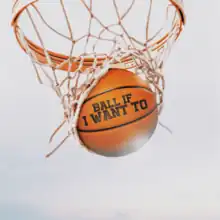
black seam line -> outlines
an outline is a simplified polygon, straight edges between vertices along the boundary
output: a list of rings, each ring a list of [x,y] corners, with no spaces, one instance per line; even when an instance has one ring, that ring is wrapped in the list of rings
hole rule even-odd
[[[114,129],[122,127],[133,123],[143,119],[147,117],[155,111],[159,105],[156,105],[151,111],[141,117],[129,122],[115,126],[107,128],[100,129],[94,130],[85,130],[77,128],[78,132],[90,133],[90,132],[92,133],[105,131]]]
[[[147,90],[152,93],[152,91],[148,88],[140,86],[121,86],[123,87],[118,87],[111,89],[107,90],[103,92],[93,96],[85,100],[83,104],[84,104],[94,98],[95,98],[104,94],[115,90],[119,90],[129,88],[134,88]]]

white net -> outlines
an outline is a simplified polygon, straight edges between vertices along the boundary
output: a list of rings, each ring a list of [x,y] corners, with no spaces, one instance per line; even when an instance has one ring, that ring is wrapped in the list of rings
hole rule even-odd
[[[147,81],[151,86],[153,91],[157,94],[158,108],[161,108],[163,101],[164,79],[162,72],[163,65],[170,52],[172,46],[179,36],[185,22],[182,1],[172,0],[100,0],[55,0],[51,1],[41,0],[24,0],[22,1],[16,0],[13,9],[13,19],[12,23],[16,37],[20,45],[29,56],[37,73],[37,77],[40,83],[50,86],[55,92],[60,99],[64,110],[64,120],[52,135],[51,142],[54,136],[66,122],[69,126],[69,131],[67,136],[61,143],[74,133],[80,142],[77,133],[77,121],[81,106],[83,102],[102,76],[106,74],[109,68],[124,68],[134,72]]]

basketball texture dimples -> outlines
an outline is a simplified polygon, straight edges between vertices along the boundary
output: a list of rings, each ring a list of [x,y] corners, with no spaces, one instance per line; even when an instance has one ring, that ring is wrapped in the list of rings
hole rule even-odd
[[[147,83],[134,73],[123,69],[110,69],[106,75],[100,80],[96,86],[90,93],[88,97],[83,104],[80,113],[77,127],[80,139],[89,150],[102,156],[115,157],[123,156],[136,151],[142,147],[149,139],[152,135],[158,123],[158,114],[155,94],[152,92]]]

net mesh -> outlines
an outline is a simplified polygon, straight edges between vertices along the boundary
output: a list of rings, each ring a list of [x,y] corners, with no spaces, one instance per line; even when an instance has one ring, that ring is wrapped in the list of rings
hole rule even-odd
[[[50,86],[55,92],[60,99],[64,112],[64,120],[52,135],[50,141],[52,141],[55,135],[66,123],[69,125],[68,135],[55,150],[59,148],[73,133],[80,141],[77,135],[77,121],[82,103],[86,98],[91,90],[98,82],[100,78],[106,74],[109,68],[125,68],[136,73],[150,84],[152,90],[156,93],[159,111],[161,110],[163,101],[163,93],[165,85],[164,75],[162,74],[163,64],[170,52],[172,46],[181,33],[184,21],[183,15],[175,3],[177,1],[167,1],[165,17],[162,25],[152,35],[151,18],[153,13],[154,1],[148,0],[148,6],[145,10],[145,18],[142,23],[138,23],[143,34],[142,38],[138,38],[128,27],[129,24],[126,19],[130,16],[133,16],[132,12],[133,8],[142,7],[143,1],[139,0],[124,1],[116,0],[109,0],[114,13],[114,17],[113,22],[106,22],[97,15],[95,7],[99,6],[99,12],[104,4],[97,0],[73,0],[73,2],[77,2],[86,15],[86,29],[82,30],[74,29],[71,16],[70,5],[64,0],[58,0],[56,4],[63,16],[59,18],[61,25],[66,27],[66,32],[59,31],[59,28],[53,27],[41,7],[40,1],[29,1],[22,10],[18,11],[13,19],[14,30],[18,41],[20,45],[29,56],[32,62],[40,83]],[[65,41],[68,45],[68,52],[64,54],[55,52],[49,49],[49,43],[53,40],[46,41],[45,29],[49,31]],[[27,26],[22,26],[22,17],[25,13],[24,19],[28,20],[33,32],[34,40],[32,41],[27,33]],[[80,15],[74,18],[80,23],[81,19]],[[17,0],[14,5],[14,10],[20,2]],[[39,44],[34,44],[35,40]],[[101,53],[102,49],[106,52]],[[104,48],[103,45],[109,45]]]

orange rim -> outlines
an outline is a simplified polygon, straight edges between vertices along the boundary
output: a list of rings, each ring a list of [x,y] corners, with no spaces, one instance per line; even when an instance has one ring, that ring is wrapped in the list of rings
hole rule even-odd
[[[68,71],[68,70],[72,72],[76,71],[80,65],[82,65],[81,71],[82,69],[82,71],[93,65],[94,59],[95,58],[89,57],[84,58],[83,63],[84,64],[81,64],[81,61],[80,57],[71,57],[72,63],[70,67],[69,64],[69,56],[61,53],[58,53],[48,50],[47,51],[51,61],[54,65],[54,68],[61,70]],[[34,54],[37,61],[42,64],[48,64],[48,61],[45,54],[44,49],[30,40],[26,37],[24,37],[24,39],[27,43],[27,45]],[[24,10],[29,6],[37,2],[39,0],[36,0],[26,5],[15,14],[12,21],[12,25],[14,28],[14,32],[17,40],[21,48],[27,53],[28,51],[26,50],[19,37],[19,32],[18,19],[21,15]],[[178,21],[174,24],[172,29],[171,31],[178,26],[179,26],[179,31],[177,34],[176,39],[179,37],[184,25],[185,25],[185,17],[183,9],[176,1],[177,0],[169,0],[174,7],[175,7],[179,14],[179,21]],[[148,48],[151,48],[152,51],[156,51],[160,50],[169,39],[169,33],[168,31],[165,35],[158,40],[151,44]],[[96,66],[101,66],[106,59],[111,59],[111,57],[101,55],[96,58],[97,62]],[[127,56],[120,61],[123,63],[128,63],[132,61],[132,57],[131,56]],[[143,50],[145,51],[148,49],[146,48]]]

